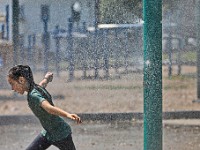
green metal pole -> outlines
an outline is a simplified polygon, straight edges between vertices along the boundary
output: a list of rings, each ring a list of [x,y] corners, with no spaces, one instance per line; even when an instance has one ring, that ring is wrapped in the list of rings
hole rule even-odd
[[[200,0],[196,0],[196,9],[195,13],[196,25],[196,34],[197,38],[196,36],[197,42],[197,102],[200,102]]]
[[[144,48],[144,80],[143,78],[144,86],[144,150],[162,150],[162,22],[161,24],[162,16],[162,0],[143,0],[143,12],[144,26],[143,30]]]
[[[13,33],[13,39],[12,37],[13,43],[13,63],[15,66],[18,62],[17,63],[18,57],[18,51],[19,35],[19,1],[17,0],[12,0],[12,4],[13,16],[12,14],[13,18],[13,26],[12,24],[13,30],[12,29]]]

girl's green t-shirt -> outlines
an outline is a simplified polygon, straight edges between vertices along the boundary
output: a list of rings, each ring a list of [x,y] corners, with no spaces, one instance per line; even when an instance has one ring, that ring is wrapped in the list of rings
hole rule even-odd
[[[32,111],[39,120],[44,129],[41,133],[44,136],[50,141],[52,142],[59,141],[65,138],[70,134],[72,133],[71,128],[64,120],[64,119],[59,116],[54,115],[50,114],[45,110],[41,107],[41,102],[45,100],[46,100],[52,105],[54,105],[52,101],[51,95],[43,88],[38,86],[34,88],[33,89],[31,92],[29,92],[27,97],[28,103],[29,106]]]

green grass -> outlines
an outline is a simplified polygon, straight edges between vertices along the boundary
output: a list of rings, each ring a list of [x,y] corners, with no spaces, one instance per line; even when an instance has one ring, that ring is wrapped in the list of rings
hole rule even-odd
[[[185,61],[189,61],[196,62],[197,58],[197,55],[195,51],[188,51],[190,52],[183,53],[181,56],[181,60]]]
[[[164,85],[164,90],[170,90],[174,89],[175,90],[180,89],[178,90],[183,89],[187,89],[188,87],[188,85],[166,85],[165,87]]]
[[[181,54],[180,58],[182,62],[196,62],[197,58],[197,54],[196,51],[189,51],[185,52],[181,52],[180,54]],[[173,53],[172,54],[172,60],[175,60],[173,61],[177,60],[178,54],[177,52]],[[163,57],[163,60],[165,60],[169,58],[167,53],[164,53],[162,57]]]
[[[118,85],[120,86],[106,85],[107,86],[103,85],[105,86],[74,86],[75,89],[80,90],[86,90],[84,89],[93,90],[132,90],[141,89],[144,87],[140,86],[122,86]],[[186,85],[167,85],[163,87],[163,90],[180,89],[187,89],[188,87],[188,85],[184,84]]]
[[[176,80],[182,80],[180,81],[186,80],[195,79],[196,77],[196,73],[189,73],[185,74],[179,75],[174,75],[169,78],[170,77],[166,77],[165,79]]]

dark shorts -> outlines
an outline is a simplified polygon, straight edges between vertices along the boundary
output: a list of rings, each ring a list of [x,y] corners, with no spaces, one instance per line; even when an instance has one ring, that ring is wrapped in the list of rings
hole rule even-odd
[[[60,149],[61,150],[76,150],[75,146],[73,142],[71,134],[66,138],[60,141],[55,142],[51,142],[46,139],[45,137],[40,134],[34,139],[34,141],[28,146],[29,147],[25,149],[28,150],[45,150],[52,145],[53,145]]]

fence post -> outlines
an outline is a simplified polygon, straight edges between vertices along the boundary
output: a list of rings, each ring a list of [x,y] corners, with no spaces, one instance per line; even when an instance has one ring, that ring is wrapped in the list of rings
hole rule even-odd
[[[43,35],[44,49],[44,72],[46,73],[48,70],[48,58],[49,44],[49,37],[50,39],[49,34],[47,30],[47,21],[44,21],[44,31]]]
[[[177,75],[181,75],[181,64],[182,66],[181,61],[181,54],[183,53],[181,53],[183,49],[183,41],[180,37],[178,40],[179,40],[179,46],[177,54],[177,58],[178,68]]]
[[[34,33],[32,36],[32,59],[33,63],[35,58],[36,60],[35,55],[36,57],[36,36]],[[33,71],[37,70],[36,69],[36,64],[38,63],[34,63],[32,64],[33,68]]]
[[[96,46],[97,42],[97,38],[98,32],[97,33],[98,28],[99,18],[99,0],[95,0],[95,9],[94,7],[95,11],[95,22],[94,27],[95,25],[94,41],[94,49],[95,55],[94,53],[95,57],[95,62],[94,67],[95,71],[95,75],[94,76],[96,80],[99,76],[99,70],[98,72],[99,67],[99,63],[98,59],[99,61],[98,53],[97,44]]]
[[[25,58],[24,53],[24,35],[20,35],[19,41],[20,53],[20,63],[23,64],[24,60],[24,56]]]
[[[130,56],[134,57],[134,61],[133,68],[134,66],[137,71],[139,69],[140,71],[141,65],[140,61],[141,63],[141,57],[139,56],[143,56],[143,54],[140,47],[140,37],[139,33],[140,35],[140,31],[139,27],[136,27],[134,30],[134,36],[135,34],[134,39],[135,43],[134,41],[135,44],[134,49],[130,52],[132,52],[132,55]]]
[[[57,76],[59,77],[60,65],[59,66],[60,60],[60,38],[58,34],[59,34],[59,26],[57,25],[54,30],[54,36],[56,48],[56,63],[55,64]]]
[[[97,29],[95,29],[94,37],[93,41],[94,53],[94,60],[95,58],[94,63],[94,70],[95,72],[94,77],[96,80],[99,76],[99,63],[98,59],[99,61],[98,50],[96,43],[97,45]]]
[[[1,38],[4,39],[5,39],[5,35],[4,37],[5,32],[5,28],[4,23],[1,27],[2,33]]]
[[[6,5],[6,39],[9,40],[9,31],[10,33],[9,28],[9,5]]]
[[[172,38],[171,23],[171,15],[172,15],[170,11],[169,11],[167,16],[168,18],[169,25],[168,30],[168,39],[167,44],[168,56],[169,60],[168,67],[168,77],[170,78],[172,75]]]
[[[88,37],[84,38],[81,39],[81,44],[83,56],[83,67],[82,65],[83,73],[83,79],[86,79],[87,75],[87,71],[86,73],[87,69],[87,58],[88,54],[87,49],[88,45],[87,47],[87,41],[84,39],[87,39],[89,42],[89,38],[87,32],[86,26],[86,22],[83,22],[82,26],[83,24],[82,30],[85,35],[86,33],[86,36]]]
[[[109,38],[108,40],[108,29],[105,29],[103,32],[104,41],[103,45],[104,44],[103,48],[104,48],[103,52],[104,54],[103,58],[104,60],[104,64],[105,78],[108,79],[109,75],[109,53],[108,44],[109,46],[108,42]]]
[[[115,64],[114,62],[116,76],[119,76],[119,70],[118,72],[119,64],[119,55],[120,57],[119,52],[121,51],[117,49],[119,48],[115,48],[114,51],[115,51],[114,55],[115,54],[114,56],[115,60]],[[114,31],[115,31],[115,35],[114,42],[115,47],[119,47],[117,46],[119,39],[118,35],[119,31],[117,30],[120,30],[116,28]]]
[[[125,62],[125,72],[127,75],[128,71],[128,48],[127,43],[128,45],[128,34],[126,29],[125,34],[125,52],[124,56]]]
[[[19,23],[18,25],[19,17],[19,1],[17,0],[12,0],[13,6],[12,5],[13,13],[13,39],[12,37],[13,45],[13,65],[15,65],[19,62],[17,62],[18,58],[18,51],[19,35]]]
[[[28,65],[31,66],[32,69],[32,45],[31,47],[32,43],[31,37],[32,39],[31,35],[28,35],[28,56],[27,54]]]
[[[74,68],[75,70],[74,58],[73,43],[73,38],[72,34],[73,26],[73,21],[70,17],[68,20],[68,37],[67,35],[68,46],[67,50],[69,53],[69,80],[67,81],[72,81],[74,78]]]
[[[42,5],[41,10],[41,19],[43,22],[44,31],[43,35],[44,51],[44,72],[45,74],[48,70],[48,56],[50,41],[50,36],[48,32],[48,21],[50,17],[49,6],[45,5]]]
[[[170,78],[172,75],[172,41],[171,43],[172,40],[171,31],[169,31],[169,37],[167,39],[167,48],[169,61],[168,64],[168,77]]]
[[[143,9],[144,27],[143,31],[144,47],[144,77],[143,81],[144,89],[144,150],[162,150],[162,22],[161,24],[162,16],[162,0],[143,0]]]
[[[196,0],[196,6],[195,11],[196,9],[195,14],[196,14],[195,18],[196,20],[195,19],[196,23],[195,23],[196,25],[196,30],[197,36],[196,34],[197,38],[197,102],[200,102],[200,0]]]

